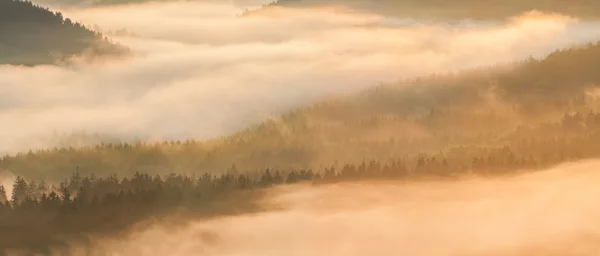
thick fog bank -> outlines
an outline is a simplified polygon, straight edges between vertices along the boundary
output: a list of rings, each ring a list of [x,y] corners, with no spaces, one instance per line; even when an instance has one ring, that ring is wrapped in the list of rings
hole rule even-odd
[[[196,222],[185,227],[175,228],[158,225],[152,228],[137,231],[125,239],[98,240],[90,255],[223,255],[227,256],[274,255],[357,255],[422,255],[426,256],[449,255],[597,255],[600,251],[600,227],[598,219],[600,212],[600,189],[597,185],[600,175],[600,161],[587,161],[574,164],[566,164],[544,171],[505,178],[482,179],[477,178],[453,181],[398,183],[394,182],[341,184],[317,187],[305,186],[286,186],[275,189],[266,203],[282,209],[259,214]]]
[[[87,24],[94,24],[103,31],[111,34],[111,38],[132,48],[136,56],[123,60],[99,60],[93,63],[85,62],[68,67],[44,66],[32,68],[0,67],[0,120],[2,124],[0,152],[14,152],[54,145],[43,138],[50,133],[88,132],[105,134],[122,138],[201,139],[227,134],[264,119],[329,96],[350,93],[384,82],[436,72],[443,72],[510,61],[532,55],[541,56],[555,49],[600,38],[597,24],[583,23],[568,17],[531,13],[508,20],[503,24],[426,24],[415,21],[400,21],[370,14],[329,9],[298,10],[277,8],[254,15],[238,17],[242,10],[237,4],[197,2],[156,3],[116,7],[63,9],[64,15]]]

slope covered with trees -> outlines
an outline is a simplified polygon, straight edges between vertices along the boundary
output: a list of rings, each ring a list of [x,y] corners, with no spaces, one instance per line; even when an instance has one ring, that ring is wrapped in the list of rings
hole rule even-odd
[[[477,0],[384,0],[381,1],[365,0],[278,0],[266,6],[304,7],[343,6],[361,10],[369,11],[385,15],[404,17],[435,19],[448,19],[453,20],[462,19],[495,20],[516,16],[524,12],[535,10],[554,13],[560,13],[572,16],[588,19],[596,19],[600,17],[600,2],[591,0],[574,0],[570,1],[558,0],[531,0],[527,1],[515,0],[487,0],[483,1]]]
[[[69,255],[69,242],[81,243],[81,247],[89,246],[89,235],[109,235],[125,230],[140,221],[152,218],[159,219],[173,213],[178,213],[182,216],[197,216],[194,218],[206,218],[221,215],[231,215],[240,212],[249,212],[259,210],[255,200],[260,194],[260,190],[250,190],[266,186],[240,176],[227,175],[216,177],[205,175],[198,178],[175,175],[153,177],[140,173],[121,179],[116,176],[105,178],[97,178],[93,176],[83,177],[76,172],[72,177],[56,186],[43,182],[27,181],[20,177],[15,180],[10,198],[6,195],[6,189],[0,184],[0,254],[12,252],[40,253],[46,255]]]
[[[247,170],[274,168],[281,170],[317,168],[343,163],[356,164],[369,160],[384,161],[401,158],[414,163],[423,155],[456,157],[453,161],[469,165],[476,159],[486,158],[486,153],[507,147],[516,156],[533,160],[541,164],[560,162],[543,159],[579,159],[599,155],[600,109],[600,73],[596,71],[600,63],[600,44],[590,44],[578,48],[556,51],[543,60],[532,59],[514,65],[432,76],[398,84],[380,86],[355,96],[328,101],[291,112],[277,119],[269,120],[233,135],[210,141],[180,141],[156,143],[107,144],[80,148],[57,148],[24,153],[0,158],[0,169],[30,178],[61,179],[78,168],[81,173],[107,176],[116,173],[124,175],[139,172],[154,174],[178,173],[195,174],[207,172],[222,173],[234,165]]]
[[[356,95],[334,99],[290,112],[278,118],[266,121],[230,136],[208,141],[180,141],[149,143],[108,143],[89,147],[48,149],[2,157],[0,161],[0,171],[18,175],[10,187],[0,186],[0,255],[12,251],[45,254],[69,249],[69,243],[75,242],[83,247],[92,246],[90,236],[115,235],[147,220],[173,217],[210,218],[264,210],[260,202],[269,187],[303,182],[315,185],[370,180],[399,180],[450,179],[473,175],[489,176],[506,175],[546,168],[557,164],[600,156],[600,42],[579,47],[556,51],[542,60],[530,59],[512,65],[485,68],[455,73],[433,75],[391,85],[381,85]],[[51,14],[58,27],[68,24],[59,14]],[[12,2],[11,8],[31,8],[31,3]],[[0,19],[19,19],[8,15]],[[82,35],[89,31],[79,26]],[[36,7],[41,14],[49,11]]]
[[[78,23],[66,18],[62,14],[36,5],[28,1],[12,0],[0,0],[0,38],[0,64],[24,65],[53,64],[66,60],[71,57],[82,54],[97,55],[114,55],[123,54],[128,51],[125,47],[112,43],[108,39]]]
[[[176,174],[150,176],[146,174],[136,173],[131,176],[122,178],[116,175],[100,178],[96,175],[84,176],[77,172],[55,186],[41,180],[26,180],[18,176],[13,184],[11,198],[7,196],[6,189],[0,184],[0,249],[30,251],[44,254],[51,251],[69,250],[68,242],[78,241],[79,247],[94,246],[89,241],[90,236],[114,235],[144,220],[167,218],[173,214],[193,219],[223,216],[268,210],[260,202],[264,195],[264,189],[274,186],[299,183],[310,183],[314,185],[371,180],[416,180],[442,177],[446,179],[468,175],[504,175],[544,167],[564,161],[583,157],[580,152],[600,151],[599,134],[570,141],[546,141],[541,144],[525,143],[516,148],[505,147],[497,148],[473,148],[479,156],[471,159],[474,155],[452,154],[448,155],[434,154],[429,155],[423,154],[415,158],[399,158],[383,161],[373,160],[355,164],[350,163],[319,169],[304,169],[245,171],[232,168],[226,173],[218,175],[207,173],[196,176],[187,176]],[[545,152],[541,153],[539,145],[545,147]],[[522,152],[533,153],[528,155]]]
[[[448,179],[470,175],[494,176],[512,174],[541,168],[572,160],[600,156],[600,114],[591,114],[582,120],[578,115],[566,116],[561,123],[520,132],[520,142],[500,147],[464,146],[445,153],[420,154],[414,157],[401,157],[384,160],[371,160],[358,163],[343,163],[320,169],[294,169],[238,170],[235,166],[220,175],[207,173],[191,176],[177,174],[155,175],[136,173],[131,176],[121,178],[115,174],[104,178],[94,175],[82,176],[78,171],[55,186],[43,180],[27,180],[17,176],[12,187],[12,194],[9,198],[4,187],[0,184],[0,248],[47,253],[51,250],[70,249],[67,242],[78,241],[80,247],[93,246],[89,241],[90,236],[116,234],[146,220],[167,218],[173,214],[194,219],[238,214],[266,210],[260,202],[264,195],[264,189],[274,186],[298,183],[310,183],[314,185],[371,180],[416,180],[438,178]],[[580,122],[594,126],[596,131],[569,138],[548,136],[542,132],[563,131]]]
[[[43,5],[65,7],[83,7],[96,6],[94,7],[103,6],[111,6],[122,5],[139,4],[157,2],[174,2],[178,0],[36,0],[36,2]],[[194,0],[183,0],[186,1],[196,1]]]
[[[443,20],[473,19],[480,20],[501,20],[534,10],[554,13],[554,12],[587,19],[595,19],[600,18],[600,2],[592,0],[530,0],[526,1],[516,0],[390,0],[274,0],[270,3],[264,4],[263,7],[290,7],[295,8],[310,7],[341,6],[359,10],[368,11],[390,16],[420,18]],[[54,6],[101,6],[135,4],[150,2],[167,2],[175,0],[36,0],[41,3]],[[232,0],[237,4],[245,5],[253,1],[241,0]]]

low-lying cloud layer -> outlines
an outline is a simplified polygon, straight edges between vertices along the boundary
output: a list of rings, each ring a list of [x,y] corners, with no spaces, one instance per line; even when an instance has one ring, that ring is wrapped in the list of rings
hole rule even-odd
[[[349,256],[380,255],[421,255],[425,256],[470,255],[597,255],[600,251],[600,227],[597,222],[600,211],[600,190],[597,185],[600,174],[600,163],[596,160],[558,166],[549,170],[503,178],[475,178],[458,181],[432,181],[342,184],[316,187],[306,186],[286,186],[272,190],[273,196],[267,201],[284,209],[264,213],[197,222],[182,228],[159,226],[135,232],[127,239],[97,241],[96,248],[89,253],[106,253],[110,255],[221,255],[226,256],[267,255],[345,255]]]
[[[61,133],[78,131],[106,133],[124,138],[134,137],[176,139],[196,138],[200,139],[227,134],[263,119],[328,96],[355,92],[370,86],[403,78],[511,61],[531,55],[541,56],[555,49],[600,38],[596,24],[580,23],[573,19],[556,15],[526,14],[500,24],[427,24],[412,20],[397,20],[369,14],[331,9],[299,10],[277,8],[244,17],[238,17],[242,10],[238,5],[212,2],[175,2],[100,8],[63,10],[64,15],[87,24],[96,24],[104,31],[115,31],[125,28],[128,32],[111,38],[132,48],[136,56],[123,60],[105,60],[92,63],[84,62],[69,67],[43,66],[32,68],[0,67],[0,141],[0,152],[13,152],[51,145],[41,138],[55,131]]]

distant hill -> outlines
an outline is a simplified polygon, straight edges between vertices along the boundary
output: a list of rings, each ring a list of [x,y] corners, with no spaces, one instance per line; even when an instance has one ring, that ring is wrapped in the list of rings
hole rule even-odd
[[[527,11],[536,10],[546,12],[555,12],[577,17],[588,19],[593,19],[600,18],[600,2],[593,0],[572,0],[568,1],[562,0],[277,0],[267,6],[306,7],[318,7],[330,5],[339,5],[373,12],[392,16],[433,19],[474,19],[479,20],[502,19],[515,16]]]
[[[73,56],[83,54],[95,55],[122,54],[128,51],[125,47],[112,43],[100,34],[91,30],[80,24],[62,16],[62,13],[56,13],[27,1],[9,0],[0,0],[0,64],[25,65],[29,66],[41,64],[52,64],[63,61]]]
[[[127,4],[137,4],[151,2],[173,2],[178,0],[37,0],[36,2],[44,5],[64,7],[71,7],[76,6],[80,7],[99,6],[126,5]],[[192,0],[184,0],[187,1],[194,1]]]
[[[47,6],[70,7],[75,7],[106,6],[124,5],[135,4],[140,4],[152,2],[197,2],[200,0],[35,0],[36,3]],[[234,4],[240,6],[258,6],[257,2],[261,2],[261,0],[230,0],[224,2],[227,4]]]
[[[464,19],[487,20],[501,20],[534,10],[560,13],[585,19],[595,19],[600,18],[600,2],[592,0],[464,0],[275,0],[262,6],[264,8],[280,6],[298,8],[308,7],[341,6],[390,16],[419,18],[439,20],[460,20]],[[181,0],[37,0],[36,2],[53,6],[101,6],[135,4],[151,2],[173,2]],[[250,4],[255,6],[257,1],[251,0],[235,0],[231,1],[242,6]],[[260,11],[260,8],[249,12]],[[192,2],[197,0],[182,0]]]
[[[582,47],[554,52],[542,60],[532,59],[512,66],[488,68],[451,74],[435,75],[393,85],[379,86],[354,96],[322,102],[287,114],[223,138],[202,142],[194,141],[124,144],[106,144],[93,147],[51,149],[5,157],[0,160],[0,169],[36,179],[65,177],[77,169],[84,174],[108,175],[115,173],[126,175],[139,171],[153,174],[223,172],[235,164],[240,171],[259,170],[263,168],[316,168],[344,163],[359,164],[363,161],[399,159],[410,164],[419,163],[424,156],[447,160],[457,166],[467,166],[484,161],[496,161],[500,157],[513,157],[542,166],[564,160],[600,156],[600,72],[596,71],[600,64],[600,44],[590,44]]]

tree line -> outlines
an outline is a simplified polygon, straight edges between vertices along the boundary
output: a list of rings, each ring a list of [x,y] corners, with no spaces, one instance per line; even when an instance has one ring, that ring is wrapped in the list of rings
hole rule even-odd
[[[600,15],[600,5],[597,1],[589,0],[575,0],[571,1],[553,0],[531,0],[527,1],[513,0],[457,0],[451,1],[429,0],[383,0],[379,1],[361,0],[348,0],[344,1],[336,0],[278,0],[267,5],[267,7],[279,6],[290,7],[321,7],[329,5],[343,5],[352,8],[365,11],[374,12],[379,14],[405,18],[418,18],[448,21],[468,20],[502,20],[534,10],[550,13],[559,13],[586,19],[597,19]]]
[[[413,156],[423,153],[449,152],[454,148],[470,147],[474,145],[495,147],[502,146],[519,147],[521,138],[531,137],[541,141],[543,136],[577,141],[582,136],[588,136],[594,141],[593,135],[598,129],[600,73],[596,70],[600,63],[600,44],[594,43],[556,51],[542,60],[528,59],[510,66],[493,67],[448,74],[438,74],[389,85],[378,86],[359,94],[334,100],[325,101],[289,112],[274,120],[268,120],[231,135],[206,141],[185,140],[181,141],[110,143],[98,143],[93,146],[48,148],[1,157],[0,167],[27,178],[61,179],[67,176],[79,166],[82,173],[104,175],[117,172],[128,176],[138,171],[153,175],[174,172],[186,174],[207,172],[220,173],[234,163],[249,169],[260,169],[268,167],[278,167],[283,169],[316,168],[337,162],[350,163],[360,162],[363,158],[384,160],[391,157]],[[543,152],[547,142],[536,142]],[[572,119],[562,119],[571,114]],[[102,141],[98,138],[91,139],[95,142]]]
[[[591,157],[597,157],[600,152],[600,133],[594,133],[595,140],[590,143],[590,137],[583,136],[578,139],[564,141],[554,138],[544,138],[541,145],[534,139],[522,141],[518,146],[486,147],[463,147],[447,153],[421,154],[415,157],[395,158],[383,161],[377,159],[363,160],[358,163],[339,163],[319,169],[275,169],[241,171],[234,165],[221,174],[208,173],[198,176],[193,175],[171,174],[163,176],[138,173],[121,178],[115,174],[107,176],[83,175],[77,171],[68,178],[56,184],[40,180],[26,180],[20,176],[15,179],[9,197],[6,188],[0,185],[0,248],[33,249],[46,254],[50,248],[66,246],[66,240],[55,240],[56,236],[86,241],[86,234],[110,234],[124,230],[134,224],[144,220],[163,217],[173,213],[184,213],[194,218],[205,218],[217,215],[226,215],[257,211],[262,209],[258,199],[262,198],[264,189],[273,186],[306,182],[314,185],[371,180],[407,180],[460,178],[466,175],[496,176],[536,170],[564,162]]]
[[[27,152],[0,158],[0,169],[9,170],[28,179],[44,179],[50,181],[59,181],[77,169],[83,174],[105,176],[115,173],[123,175],[131,175],[138,171],[152,175],[162,175],[173,172],[191,175],[206,172],[218,175],[225,172],[233,164],[252,170],[277,167],[282,170],[299,169],[316,169],[320,166],[331,166],[337,162],[357,164],[366,159],[382,160],[402,158],[414,164],[421,155],[444,155],[451,161],[466,164],[474,158],[486,157],[485,152],[500,148],[507,147],[517,154],[543,159],[548,155],[562,154],[565,158],[578,159],[597,156],[600,152],[600,136],[600,113],[595,112],[581,113],[576,112],[566,114],[558,120],[537,125],[521,125],[498,136],[488,136],[484,133],[476,133],[481,130],[464,128],[464,134],[448,133],[440,131],[433,137],[416,138],[396,136],[384,136],[377,140],[368,140],[353,136],[354,132],[335,127],[318,131],[322,133],[338,130],[338,135],[332,133],[328,136],[312,133],[299,132],[300,135],[287,135],[266,127],[258,133],[253,133],[253,137],[241,136],[233,140],[223,142],[217,147],[209,145],[205,142],[192,140],[150,143],[139,142],[135,143],[102,144],[94,146],[78,148],[58,148]],[[382,127],[393,127],[390,120],[372,120],[361,125],[365,131],[377,131]],[[336,139],[339,134],[348,136]]]

